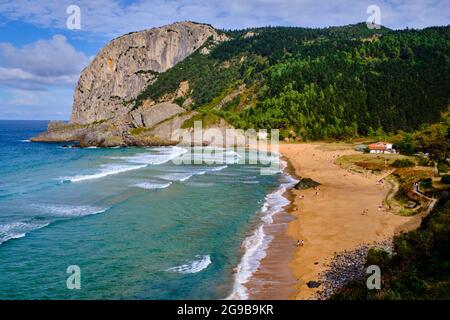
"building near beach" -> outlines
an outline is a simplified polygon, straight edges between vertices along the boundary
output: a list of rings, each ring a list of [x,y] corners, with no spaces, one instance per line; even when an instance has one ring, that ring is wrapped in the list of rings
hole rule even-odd
[[[395,154],[397,150],[393,149],[393,144],[388,142],[381,142],[381,141],[373,144],[369,144],[368,147],[370,153],[376,153],[391,154]]]

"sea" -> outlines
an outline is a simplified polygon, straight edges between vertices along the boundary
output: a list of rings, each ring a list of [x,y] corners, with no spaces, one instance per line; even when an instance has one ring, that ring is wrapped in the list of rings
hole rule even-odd
[[[0,299],[249,299],[247,284],[265,256],[272,237],[264,232],[264,226],[273,223],[273,216],[281,212],[288,202],[283,193],[297,181],[283,172],[284,165],[277,154],[268,155],[271,161],[279,161],[279,169],[270,174],[261,174],[262,164],[249,164],[245,161],[251,151],[214,148],[157,147],[139,148],[74,148],[62,143],[30,143],[30,138],[47,129],[47,121],[6,121],[0,121]]]

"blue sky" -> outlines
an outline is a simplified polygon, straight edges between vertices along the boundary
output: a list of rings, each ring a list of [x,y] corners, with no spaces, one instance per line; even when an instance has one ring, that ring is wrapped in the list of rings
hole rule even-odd
[[[189,20],[208,23],[218,28],[233,29],[271,25],[321,27],[346,24],[366,21],[369,15],[366,11],[369,5],[378,5],[381,11],[381,24],[394,29],[411,28],[423,28],[429,26],[450,24],[450,0],[337,0],[333,1],[309,0],[161,0],[135,1],[105,0],[58,1],[0,0],[0,119],[69,119],[71,110],[73,91],[80,73],[102,46],[115,37],[125,33],[163,25],[177,21]],[[81,30],[69,30],[66,25],[68,15],[65,11],[69,5],[78,5],[81,10]]]

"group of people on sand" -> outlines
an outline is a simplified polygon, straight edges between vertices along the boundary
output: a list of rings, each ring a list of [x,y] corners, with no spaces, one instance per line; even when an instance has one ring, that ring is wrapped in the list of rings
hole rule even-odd
[[[315,192],[315,196],[318,196],[319,195],[320,187],[316,187],[314,188]]]
[[[301,240],[297,240],[297,242],[296,246],[299,247],[304,245],[304,240],[303,239]]]
[[[363,215],[367,215],[369,213],[369,209],[367,208],[365,208],[361,214]],[[378,211],[380,212],[385,211],[383,206],[382,204],[378,206]]]

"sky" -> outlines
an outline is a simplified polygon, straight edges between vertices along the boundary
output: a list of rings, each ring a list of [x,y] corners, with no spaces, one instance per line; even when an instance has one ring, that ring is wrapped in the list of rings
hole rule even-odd
[[[87,66],[102,46],[114,38],[126,33],[160,26],[178,21],[192,21],[208,23],[219,29],[237,29],[273,25],[311,27],[323,27],[341,25],[366,21],[372,13],[366,11],[371,4],[380,7],[380,24],[393,29],[416,28],[450,24],[450,0],[336,0],[332,1],[318,0],[158,0],[136,1],[110,0],[52,0],[46,1],[16,0],[0,0],[0,119],[54,120],[70,118],[74,89],[81,71]],[[80,9],[79,29],[73,29],[73,4]]]

